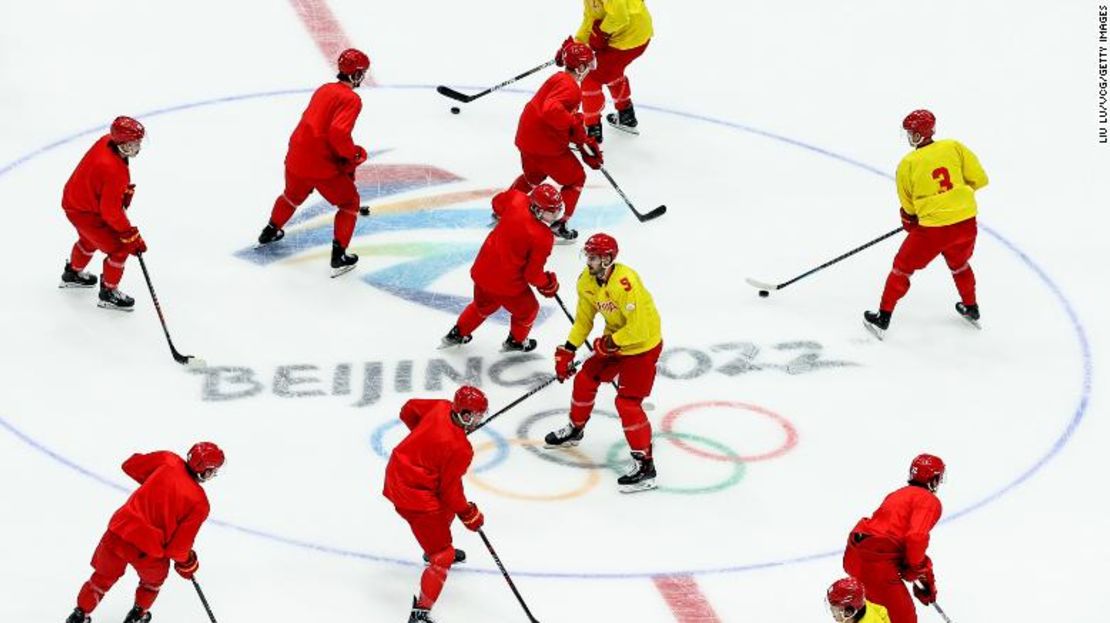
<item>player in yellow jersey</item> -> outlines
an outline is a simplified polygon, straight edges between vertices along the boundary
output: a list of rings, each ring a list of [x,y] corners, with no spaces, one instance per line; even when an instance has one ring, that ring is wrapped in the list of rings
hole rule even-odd
[[[604,88],[608,89],[617,111],[606,116],[608,123],[615,128],[638,135],[638,124],[632,102],[630,85],[625,73],[627,66],[645,51],[654,33],[652,18],[643,0],[584,0],[583,21],[573,38],[568,37],[564,45],[574,40],[589,45],[596,55],[596,66],[582,81],[582,110],[587,132],[600,143],[603,139],[601,114],[605,106]],[[561,54],[555,58],[559,63]]]
[[[588,339],[598,312],[605,321],[604,334],[593,341],[593,355],[585,361],[573,384],[572,399],[568,425],[545,436],[545,445],[549,448],[575,447],[584,436],[584,428],[591,415],[599,385],[618,379],[618,388],[615,403],[633,459],[633,470],[617,479],[623,493],[654,489],[656,472],[652,455],[652,429],[641,403],[650,395],[656,374],[656,365],[662,349],[660,319],[651,295],[644,287],[637,273],[627,266],[614,262],[618,252],[617,240],[600,232],[587,239],[583,248],[588,262],[577,282],[578,298],[576,317],[565,345],[555,350],[555,370],[560,383],[575,374],[573,363],[576,349]]]
[[[970,265],[977,234],[975,191],[988,185],[988,178],[974,153],[957,141],[949,139],[934,141],[936,117],[928,110],[915,110],[902,121],[909,142],[916,149],[904,157],[898,167],[896,178],[903,225],[908,234],[894,259],[893,267],[887,278],[878,311],[864,312],[864,326],[881,340],[888,327],[896,304],[910,289],[910,276],[917,270],[924,268],[939,255],[943,255],[951,272],[961,299],[955,310],[965,319],[977,327],[980,315],[975,288],[975,277]]]
[[[851,577],[846,577],[834,582],[827,590],[827,602],[833,618],[836,623],[892,623],[887,610],[882,606],[866,600],[864,585],[858,580]]]

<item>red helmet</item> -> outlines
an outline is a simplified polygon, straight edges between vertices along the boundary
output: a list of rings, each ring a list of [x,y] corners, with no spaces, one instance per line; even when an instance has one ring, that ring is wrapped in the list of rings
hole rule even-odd
[[[592,66],[596,61],[595,53],[588,45],[578,42],[574,42],[562,49],[562,56],[565,68],[572,70],[577,69],[582,66]]]
[[[536,186],[529,195],[532,207],[540,211],[557,212],[562,211],[564,207],[564,202],[560,191],[553,186],[545,183]]]
[[[110,137],[113,142],[117,144],[121,144],[143,139],[145,135],[145,128],[140,122],[132,118],[124,116],[120,116],[113,121],[110,127]]]
[[[455,412],[460,414],[466,412],[477,415],[484,415],[488,408],[488,401],[485,395],[480,389],[468,385],[464,385],[459,388],[454,395],[452,407]]]
[[[192,446],[187,455],[187,464],[192,471],[197,474],[202,474],[211,469],[218,469],[223,466],[225,459],[224,453],[216,444],[209,442],[199,442]]]
[[[855,613],[865,606],[865,590],[863,584],[858,580],[852,577],[845,577],[834,582],[827,590],[827,601],[830,607],[852,608]]]
[[[909,481],[913,483],[927,484],[935,478],[944,476],[946,467],[942,459],[934,455],[928,454],[920,454],[912,460],[909,472]]]
[[[586,241],[583,248],[584,253],[588,255],[603,256],[608,256],[614,260],[619,251],[617,241],[610,235],[603,233],[591,235]]]
[[[934,136],[936,120],[934,114],[927,110],[919,109],[908,114],[903,121],[902,126],[904,130],[911,131],[919,135],[926,140]]]
[[[339,72],[347,75],[351,75],[359,71],[366,71],[369,67],[370,61],[367,55],[358,49],[350,48],[345,50],[339,55],[337,63]]]

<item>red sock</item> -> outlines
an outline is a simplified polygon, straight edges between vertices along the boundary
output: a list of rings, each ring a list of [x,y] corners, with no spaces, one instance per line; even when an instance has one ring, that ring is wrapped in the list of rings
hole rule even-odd
[[[334,237],[345,250],[348,247],[353,235],[357,221],[358,209],[356,206],[353,211],[341,209],[337,212],[334,221]]]
[[[280,195],[275,201],[270,218],[270,222],[278,229],[283,228],[294,213],[296,209],[284,195]]]

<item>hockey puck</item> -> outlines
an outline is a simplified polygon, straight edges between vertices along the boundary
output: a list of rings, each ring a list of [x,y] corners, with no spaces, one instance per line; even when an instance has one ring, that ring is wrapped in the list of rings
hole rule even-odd
[[[451,111],[452,114],[460,114],[461,110],[459,107],[451,107],[450,111]]]
[[[761,298],[767,298],[769,295],[769,291],[765,290],[760,290],[758,294]]]

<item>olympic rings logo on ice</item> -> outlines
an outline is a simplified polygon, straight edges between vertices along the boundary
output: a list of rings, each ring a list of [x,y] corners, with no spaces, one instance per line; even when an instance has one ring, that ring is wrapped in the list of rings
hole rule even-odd
[[[508,498],[536,502],[556,502],[584,496],[602,482],[603,472],[624,473],[627,444],[619,435],[606,450],[603,461],[596,461],[580,447],[564,449],[543,449],[543,442],[533,437],[533,429],[541,421],[567,416],[565,407],[537,412],[527,417],[518,425],[515,438],[507,438],[490,425],[480,430],[488,439],[474,443],[475,461],[467,475],[468,481],[477,488]],[[662,418],[653,434],[657,454],[662,441],[691,455],[711,462],[729,464],[731,468],[728,474],[716,481],[701,485],[668,485],[666,472],[659,477],[657,491],[670,494],[699,495],[716,493],[739,484],[745,476],[747,464],[779,458],[792,450],[798,444],[798,433],[792,422],[781,415],[758,405],[734,401],[704,401],[683,405],[673,409]],[[675,430],[676,424],[687,414],[704,409],[728,409],[756,415],[768,420],[780,429],[782,440],[777,446],[767,451],[751,454],[742,454],[722,441],[704,436]],[[519,447],[542,461],[585,472],[570,488],[550,493],[514,490],[493,484],[486,474],[508,462],[513,447]],[[384,445],[384,438],[401,424],[400,420],[391,420],[379,426],[371,435],[371,447],[378,456],[388,461],[389,454]],[[587,429],[587,436],[606,434],[607,424],[594,422]],[[609,411],[594,410],[594,419],[618,419],[617,415]],[[619,421],[611,432],[619,431]],[[670,471],[676,476],[682,472]]]

